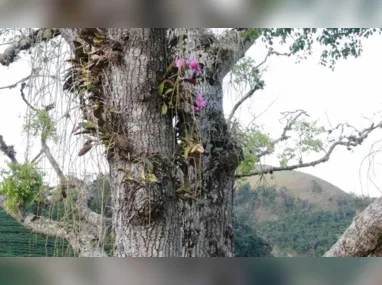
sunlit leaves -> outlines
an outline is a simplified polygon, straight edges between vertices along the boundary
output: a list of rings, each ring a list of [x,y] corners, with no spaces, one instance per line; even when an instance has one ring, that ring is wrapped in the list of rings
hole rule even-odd
[[[312,153],[318,153],[324,151],[324,139],[322,136],[326,130],[324,128],[318,125],[317,121],[310,122],[304,119],[299,119],[294,122],[291,126],[289,133],[290,138],[286,142],[283,150],[279,152],[278,157],[280,161],[280,166],[284,167],[287,166],[290,161],[297,162],[302,162],[304,156],[308,155]]]
[[[248,57],[244,57],[233,67],[231,71],[232,75],[232,83],[237,86],[243,85],[252,87],[259,83],[260,79],[259,71],[256,67],[255,61],[252,58]]]
[[[237,172],[241,174],[246,174],[254,170],[255,164],[259,162],[258,157],[265,151],[272,153],[274,150],[274,146],[270,137],[266,134],[261,131],[259,127],[256,126],[249,129],[239,128],[235,130],[236,134],[236,138],[240,143],[243,149],[244,155],[244,159],[238,167]]]
[[[16,211],[18,207],[22,205],[27,206],[34,201],[39,198],[39,194],[45,189],[43,186],[43,178],[44,174],[36,167],[36,164],[30,163],[32,164],[27,163],[23,164],[9,163],[8,166],[10,171],[1,170],[1,175],[3,179],[0,183],[0,194],[7,196],[7,207],[12,211]]]
[[[32,114],[30,122],[26,123],[24,126],[24,130],[28,132],[34,136],[41,136],[41,137],[45,142],[48,138],[49,139],[57,140],[56,125],[51,118],[49,112],[45,110],[37,110]]]
[[[334,69],[336,61],[342,58],[355,57],[359,57],[362,51],[363,51],[361,41],[362,38],[367,38],[376,33],[381,34],[381,29],[351,28],[335,29],[337,28],[313,29],[288,29],[278,28],[276,29],[262,29],[262,39],[268,47],[273,46],[276,40],[281,44],[285,44],[290,42],[289,47],[291,54],[298,56],[298,61],[302,58],[306,58],[306,54],[311,54],[313,42],[317,42],[325,47],[320,58],[320,64],[324,66],[329,66],[329,68]]]
[[[255,40],[260,37],[262,32],[260,28],[248,28],[250,29],[246,29],[246,31],[241,33],[241,36],[245,39],[251,40]]]
[[[318,125],[317,121],[309,121],[298,116],[296,112],[289,112],[291,116],[283,118],[281,130],[282,136],[273,138],[268,134],[259,126],[255,125],[251,127],[244,128],[235,124],[233,128],[233,133],[235,137],[239,142],[243,150],[244,156],[243,160],[237,169],[237,174],[244,175],[248,174],[254,171],[256,166],[260,163],[260,158],[271,155],[277,155],[281,167],[288,166],[291,162],[295,164],[300,162],[304,156],[314,153],[319,153],[324,151],[326,139],[325,129]]]

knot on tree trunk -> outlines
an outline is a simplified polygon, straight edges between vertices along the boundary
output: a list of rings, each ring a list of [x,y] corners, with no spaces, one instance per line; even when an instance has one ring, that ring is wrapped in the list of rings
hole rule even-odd
[[[158,187],[152,187],[149,189],[145,187],[140,187],[142,188],[137,189],[132,197],[132,201],[130,201],[132,208],[132,223],[135,225],[145,225],[150,224],[156,221],[161,215],[163,207],[164,202],[163,195]],[[128,199],[126,199],[126,203],[129,203]]]
[[[218,167],[221,171],[226,172],[235,171],[236,169],[244,158],[243,150],[235,140],[230,133],[228,126],[225,120],[223,115],[219,113],[211,113],[209,116],[209,121],[212,122],[210,129],[211,129],[210,135],[211,153],[212,158],[210,161],[214,163],[218,162]]]

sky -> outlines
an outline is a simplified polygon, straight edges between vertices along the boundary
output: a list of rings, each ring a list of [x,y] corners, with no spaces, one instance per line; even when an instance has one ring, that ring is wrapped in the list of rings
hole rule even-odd
[[[382,108],[381,83],[379,69],[382,62],[382,55],[380,51],[382,44],[382,36],[374,36],[363,41],[363,52],[360,58],[352,58],[338,61],[334,72],[330,68],[319,66],[319,59],[321,47],[317,45],[313,48],[313,54],[300,63],[296,64],[294,58],[271,56],[267,61],[267,70],[262,77],[266,85],[264,89],[258,92],[239,109],[239,119],[244,122],[248,122],[253,118],[248,109],[256,115],[260,114],[273,102],[270,108],[257,119],[257,123],[265,126],[265,130],[276,138],[280,136],[283,127],[279,121],[281,112],[302,109],[307,111],[312,120],[316,119],[324,126],[329,127],[328,120],[333,126],[346,122],[360,129],[371,126],[370,118],[375,121],[382,120],[381,116],[372,116]],[[382,130],[375,130],[361,146],[356,147],[354,151],[350,152],[344,147],[336,148],[328,162],[312,167],[302,168],[298,170],[319,177],[339,187],[346,192],[352,192],[363,195],[380,196],[382,187],[382,177],[377,178],[378,173],[382,173],[381,162],[382,154],[367,158],[372,146],[382,137]],[[247,56],[254,58],[257,62],[261,62],[265,57],[267,50],[263,44],[256,44],[247,52]],[[224,103],[225,113],[229,113],[235,100],[231,93]],[[263,162],[278,167],[279,163],[276,156],[266,158]],[[274,49],[280,52],[288,52],[287,46],[279,46]],[[303,162],[314,161],[317,157],[307,157]],[[375,144],[373,150],[380,148],[382,144]],[[374,160],[370,168],[369,163],[372,157]]]
[[[311,115],[311,119],[318,119],[323,125],[328,126],[328,118],[333,126],[342,122],[347,122],[357,127],[362,128],[370,126],[370,122],[363,117],[372,118],[372,114],[382,109],[379,67],[382,62],[382,55],[379,50],[382,45],[382,37],[374,36],[363,41],[364,51],[360,58],[355,59],[339,60],[334,71],[318,64],[320,46],[314,47],[312,55],[297,65],[293,58],[271,56],[266,63],[267,69],[263,76],[266,85],[264,90],[256,92],[254,96],[243,104],[238,113],[241,121],[248,121],[252,118],[248,108],[257,115],[263,111],[274,101],[273,105],[257,119],[257,123],[264,125],[266,130],[275,138],[281,134],[282,126],[279,122],[281,112],[299,109],[304,109]],[[382,155],[375,154],[373,164],[375,173],[368,171],[369,162],[366,158],[370,152],[372,144],[378,141],[382,135],[382,130],[378,130],[368,137],[363,146],[359,146],[352,152],[347,151],[345,147],[336,149],[328,162],[313,167],[305,168],[299,170],[319,177],[337,186],[346,192],[374,196],[381,196],[382,178],[377,179],[378,173],[382,173],[381,163]],[[25,139],[21,137],[23,118],[26,107],[20,96],[20,85],[12,89],[0,89],[0,133],[8,144],[14,144],[17,150],[25,149]],[[0,67],[0,87],[14,83],[31,73],[28,62],[24,59],[8,67]],[[253,57],[258,63],[263,60],[267,52],[263,44],[257,43],[248,51],[247,56]],[[227,93],[224,99],[224,111],[228,114],[236,99],[226,89]],[[277,157],[268,157],[263,163],[278,166]],[[277,51],[283,52],[288,47],[276,47]],[[2,162],[3,155],[0,160],[0,165],[5,166]],[[0,46],[0,53],[5,49]],[[311,161],[308,156],[304,161]],[[375,148],[382,147],[381,143]]]

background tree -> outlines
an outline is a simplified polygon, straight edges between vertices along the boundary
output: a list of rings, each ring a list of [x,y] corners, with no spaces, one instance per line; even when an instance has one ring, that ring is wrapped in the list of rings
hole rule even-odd
[[[21,51],[30,51],[32,60],[31,75],[7,87],[11,88],[22,82],[20,93],[28,108],[25,128],[29,137],[29,143],[39,141],[40,149],[32,160],[27,154],[24,163],[18,162],[14,149],[1,138],[0,149],[13,162],[1,186],[0,205],[31,231],[66,239],[79,256],[233,256],[233,221],[232,210],[235,179],[253,175],[314,165],[328,160],[335,147],[342,145],[350,148],[358,145],[374,130],[382,126],[380,122],[359,131],[343,123],[329,132],[312,122],[301,120],[307,114],[302,110],[284,113],[285,127],[279,139],[272,139],[254,125],[244,127],[234,120],[235,112],[244,101],[266,85],[261,79],[261,63],[256,64],[242,57],[255,41],[264,40],[270,48],[268,55],[297,55],[299,59],[309,53],[315,39],[326,47],[321,58],[321,64],[328,64],[332,69],[336,60],[350,56],[359,56],[362,49],[360,39],[374,34],[372,29],[229,29],[219,34],[207,29],[90,29],[47,29],[3,30],[3,38],[16,37],[0,57],[0,63],[5,66],[12,64]],[[86,168],[109,173],[111,206],[101,202],[101,211],[93,211],[90,207],[97,189],[89,187],[84,176]],[[247,83],[249,91],[239,100],[226,120],[223,113],[223,96],[222,81],[231,70],[236,83]],[[262,156],[272,154],[277,144],[288,140],[290,131],[294,132],[296,140],[282,152],[280,167],[259,170],[254,166]],[[42,175],[35,162],[48,161],[56,175],[56,187],[42,185]],[[66,211],[62,218],[54,219],[44,214],[44,209],[61,203]],[[276,39],[284,43],[289,39],[293,42],[288,53],[278,53],[271,46]],[[321,159],[310,162],[302,162],[302,153],[313,152],[324,153]],[[75,159],[70,154],[72,139],[81,135],[82,146],[77,147]],[[55,88],[56,93],[35,93],[53,84],[63,87],[64,92]],[[327,143],[317,137],[326,132],[337,133],[336,139],[329,139]],[[57,146],[52,154],[49,146],[53,141]],[[105,244],[114,244],[110,251],[105,251]],[[300,161],[296,164],[288,164],[295,159]],[[32,211],[31,207],[37,205],[39,210]],[[57,154],[62,156],[61,162],[57,161]],[[29,94],[25,94],[25,87],[29,87]],[[345,132],[351,129],[355,134]]]

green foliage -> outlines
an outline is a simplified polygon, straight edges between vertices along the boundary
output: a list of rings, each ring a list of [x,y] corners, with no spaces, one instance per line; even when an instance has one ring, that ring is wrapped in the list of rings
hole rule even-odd
[[[55,122],[51,119],[49,112],[45,110],[36,110],[32,115],[30,122],[24,125],[24,130],[29,133],[36,137],[37,136],[41,136],[41,137],[43,141],[47,141],[48,139],[52,139],[57,142],[58,138],[56,131],[56,126]]]
[[[235,220],[233,224],[234,226],[234,239],[235,257],[267,257],[272,256],[271,253],[272,248],[269,242],[260,236],[243,220],[239,221]]]
[[[46,189],[43,184],[43,178],[44,174],[39,170],[37,169],[37,165],[33,163],[17,164],[19,163],[9,163],[8,166],[10,171],[1,170],[1,176],[5,179],[0,182],[0,193],[7,196],[6,206],[13,212],[17,211],[19,206],[28,207],[34,202],[39,200],[41,193]]]
[[[246,31],[241,33],[241,36],[245,39],[251,40],[255,40],[260,37],[262,33],[262,29],[256,28],[249,28],[251,29],[247,29]]]
[[[260,79],[259,71],[253,59],[249,57],[244,57],[238,61],[233,68],[232,67],[231,73],[233,76],[232,84],[239,86],[248,85],[252,87],[256,85],[262,85],[264,84]]]
[[[291,43],[289,47],[289,52],[293,55],[297,55],[299,60],[304,58],[312,53],[312,46],[315,41],[325,47],[320,58],[320,64],[324,66],[330,65],[328,67],[334,70],[336,61],[342,58],[346,59],[350,57],[358,58],[363,50],[362,47],[361,38],[367,38],[376,33],[381,34],[381,29],[353,28],[341,28],[343,29],[331,28],[320,29],[312,28],[297,29],[285,28],[277,28],[275,29],[262,29],[262,41],[265,42],[268,47],[273,46],[274,42],[278,39],[280,44],[286,44],[289,39],[291,39]]]
[[[238,232],[237,242],[242,244],[237,247],[244,252],[248,253],[252,246],[259,248],[258,242],[255,238],[251,240],[253,244],[249,244],[250,240],[249,234],[251,230],[261,234],[267,242],[280,248],[281,255],[286,255],[291,252],[295,252],[301,256],[321,256],[332,246],[351,223],[357,211],[362,211],[371,202],[371,198],[359,197],[354,195],[346,198],[337,198],[335,202],[337,206],[335,211],[324,211],[316,208],[308,204],[307,201],[297,199],[287,194],[288,189],[276,191],[274,187],[268,187],[260,186],[254,190],[250,189],[249,185],[244,185],[236,194],[234,200],[234,211],[238,219],[239,225],[235,225]],[[254,213],[256,209],[266,209],[278,218],[276,219],[261,221],[257,219]],[[242,233],[244,228],[246,234]],[[315,192],[319,195],[319,190]],[[252,253],[257,251],[251,250]]]
[[[288,162],[294,159],[302,159],[303,154],[318,153],[324,150],[324,141],[319,137],[326,131],[322,126],[318,126],[318,121],[309,122],[304,119],[298,120],[293,121],[289,128],[290,132],[288,134],[288,141],[285,148],[277,155],[280,160],[280,166],[284,166],[288,165]]]
[[[237,173],[243,174],[247,174],[254,170],[255,163],[258,163],[258,155],[265,151],[272,153],[274,150],[274,145],[272,140],[269,135],[263,132],[262,131],[259,126],[255,126],[244,129],[237,126],[234,131],[235,138],[241,145],[243,150],[244,156],[243,160],[237,169]]]

